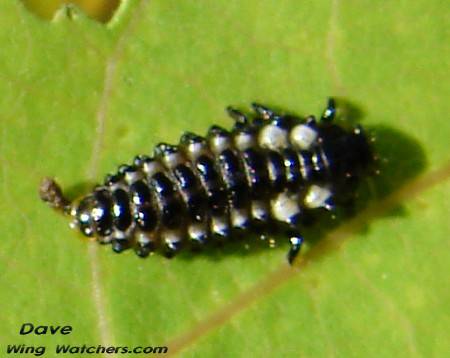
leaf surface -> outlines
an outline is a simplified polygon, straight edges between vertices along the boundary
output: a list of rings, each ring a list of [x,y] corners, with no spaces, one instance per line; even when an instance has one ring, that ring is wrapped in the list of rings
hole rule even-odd
[[[169,344],[169,352],[192,356],[356,356],[443,356],[449,352],[449,224],[448,141],[450,137],[448,90],[448,9],[441,1],[388,2],[291,1],[129,1],[125,1],[107,27],[79,13],[69,19],[63,16],[50,22],[36,18],[18,1],[3,1],[0,5],[0,44],[1,187],[0,220],[3,247],[0,253],[1,316],[0,341],[3,352],[7,344],[45,345],[51,353],[56,344],[144,346]],[[320,114],[327,98],[331,94],[353,103],[364,126],[375,130],[380,155],[388,160],[375,187],[378,193],[394,195],[393,203],[380,198],[379,212],[356,220],[357,224],[340,223],[327,234],[312,229],[298,275],[284,265],[286,246],[281,237],[275,249],[233,247],[197,255],[184,254],[170,262],[158,255],[141,261],[130,252],[115,256],[108,248],[89,243],[67,227],[67,222],[40,202],[36,191],[43,176],[55,176],[70,193],[78,193],[139,153],[149,153],[160,140],[175,143],[184,129],[203,134],[211,124],[231,126],[222,109],[230,103],[244,109],[254,100],[301,114]],[[74,333],[66,336],[19,336],[19,328],[24,322],[49,325],[71,324]],[[395,194],[422,173],[424,179],[399,196]],[[321,240],[343,242],[338,248],[320,249]],[[349,225],[348,235],[339,236],[340,225]]]

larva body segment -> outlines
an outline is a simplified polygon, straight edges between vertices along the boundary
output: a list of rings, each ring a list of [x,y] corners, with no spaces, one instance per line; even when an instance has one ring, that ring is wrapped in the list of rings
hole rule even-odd
[[[293,261],[300,249],[303,239],[299,231],[302,220],[308,211],[321,210],[333,210],[336,200],[342,192],[353,193],[359,179],[366,174],[374,159],[368,139],[361,128],[335,123],[334,102],[331,98],[320,122],[312,116],[304,119],[288,115],[280,115],[261,105],[253,104],[254,113],[251,119],[235,109],[228,108],[228,113],[236,122],[231,131],[213,125],[205,137],[185,132],[177,146],[162,143],[156,146],[153,156],[137,156],[132,165],[122,165],[116,174],[107,176],[103,184],[73,204],[65,199],[56,183],[48,179],[41,187],[41,198],[72,216],[72,226],[77,227],[85,236],[95,236],[100,243],[111,243],[115,253],[133,247],[139,256],[144,257],[157,249],[170,258],[183,247],[200,248],[210,242],[224,242],[231,237],[253,233],[262,234],[275,225],[286,231],[290,241],[289,262]]]

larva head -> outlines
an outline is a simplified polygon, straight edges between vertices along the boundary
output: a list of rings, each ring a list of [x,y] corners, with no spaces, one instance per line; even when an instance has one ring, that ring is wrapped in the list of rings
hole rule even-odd
[[[73,203],[64,196],[60,187],[52,178],[44,178],[40,184],[39,193],[41,199],[53,208],[65,214],[73,217],[71,224],[72,229],[78,227],[81,232],[86,236],[96,236],[105,237],[111,234],[112,228],[112,215],[111,210],[112,204],[109,191],[104,188],[96,188],[93,193],[82,198],[77,202]]]
[[[106,189],[101,190],[95,190],[94,193],[84,197],[79,202],[72,210],[72,214],[75,219],[73,223],[84,235],[90,237],[94,235],[103,237],[111,234],[112,223],[111,208],[111,201],[109,193]]]
[[[73,228],[78,227],[81,232],[86,236],[90,237],[94,235],[95,230],[93,213],[96,207],[96,203],[93,196],[87,196],[80,201],[76,208],[73,209],[72,214],[74,216],[74,220],[71,225]]]
[[[328,123],[319,128],[319,134],[322,145],[322,155],[327,163],[332,177],[337,181],[345,180],[351,178],[357,178],[366,174],[372,169],[374,161],[374,155],[371,146],[371,141],[360,126],[349,128],[347,129],[337,125]]]

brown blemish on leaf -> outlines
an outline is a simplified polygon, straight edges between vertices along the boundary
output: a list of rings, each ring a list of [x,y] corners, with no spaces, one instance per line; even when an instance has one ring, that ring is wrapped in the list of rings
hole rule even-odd
[[[56,12],[64,6],[67,5],[73,5],[77,7],[89,17],[103,23],[109,22],[118,8],[122,0],[74,0],[70,1],[66,0],[22,0],[26,8],[38,16],[44,19],[50,20],[54,18]]]

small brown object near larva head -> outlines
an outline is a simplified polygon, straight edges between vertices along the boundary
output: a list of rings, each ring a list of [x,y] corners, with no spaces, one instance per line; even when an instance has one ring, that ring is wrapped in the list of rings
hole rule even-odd
[[[39,189],[39,193],[41,200],[47,203],[53,208],[60,211],[67,213],[70,209],[70,201],[63,196],[60,186],[56,183],[54,179],[45,176],[41,182]]]

